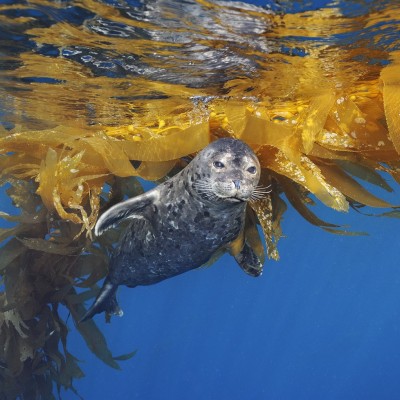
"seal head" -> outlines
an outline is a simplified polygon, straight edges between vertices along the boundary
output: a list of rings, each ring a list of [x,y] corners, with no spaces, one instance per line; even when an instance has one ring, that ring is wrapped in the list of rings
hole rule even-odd
[[[260,179],[260,165],[256,156],[253,152],[244,142],[230,138],[224,138],[213,143],[201,151],[193,161],[189,173],[193,189],[202,199],[219,204],[245,202],[251,200],[254,191]]]

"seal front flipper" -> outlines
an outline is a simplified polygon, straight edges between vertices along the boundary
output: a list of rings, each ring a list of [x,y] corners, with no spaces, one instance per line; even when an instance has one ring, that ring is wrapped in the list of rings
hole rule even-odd
[[[255,277],[261,276],[263,269],[263,265],[251,247],[245,242],[242,249],[238,254],[234,255],[235,259],[243,271],[249,275]]]
[[[120,222],[123,218],[128,218],[138,213],[158,199],[159,195],[159,191],[153,189],[148,192],[133,198],[127,200],[117,204],[112,207],[102,214],[98,220],[95,227],[95,235],[98,236],[102,234],[105,231],[111,228]]]
[[[116,297],[116,292],[119,285],[112,284],[107,277],[99,293],[94,302],[87,312],[84,315],[79,322],[83,322],[87,320],[92,318],[96,314],[106,312],[106,318],[109,318],[110,315],[115,315],[122,316],[123,312],[119,306]]]

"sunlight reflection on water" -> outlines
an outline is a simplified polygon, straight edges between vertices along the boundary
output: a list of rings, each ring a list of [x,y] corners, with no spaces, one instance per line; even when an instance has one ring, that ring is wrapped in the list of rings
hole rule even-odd
[[[263,7],[237,2],[176,1],[114,2],[110,5],[87,0],[75,4],[72,0],[58,4],[41,1],[3,5],[0,9],[1,60],[0,85],[7,94],[11,107],[1,102],[9,114],[19,107],[15,102],[24,101],[24,113],[31,114],[31,118],[48,121],[53,118],[57,123],[75,118],[88,118],[93,123],[111,123],[117,118],[121,124],[130,119],[132,107],[127,106],[126,101],[176,96],[237,95],[229,83],[239,79],[241,92],[258,97],[283,98],[296,100],[292,81],[285,78],[291,75],[304,80],[304,62],[296,59],[318,59],[321,73],[341,85],[350,87],[358,82],[376,79],[383,64],[387,63],[391,52],[399,48],[398,22],[399,6],[396,2],[379,2],[379,6],[368,2],[355,2],[351,13],[339,2],[330,3],[327,9],[310,11],[310,3],[305,13],[273,15],[271,11],[276,6]],[[296,3],[284,2],[280,9],[298,10]],[[51,104],[44,115],[40,115],[40,108],[31,103]],[[309,72],[317,88],[319,77],[311,68]],[[7,118],[11,124],[16,116]],[[260,81],[265,87],[256,87]]]

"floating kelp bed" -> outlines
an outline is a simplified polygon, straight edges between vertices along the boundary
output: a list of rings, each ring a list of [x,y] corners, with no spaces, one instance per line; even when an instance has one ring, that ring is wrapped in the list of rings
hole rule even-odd
[[[19,213],[13,216],[2,212],[0,217],[14,224],[12,228],[0,229],[0,267],[4,288],[0,298],[0,399],[53,398],[54,386],[73,389],[72,380],[84,376],[74,356],[67,351],[67,324],[60,318],[59,305],[66,307],[89,348],[108,365],[118,369],[117,361],[134,355],[112,357],[103,336],[93,321],[76,324],[85,311],[84,302],[97,294],[97,282],[107,274],[108,255],[120,232],[114,231],[97,240],[91,233],[100,212],[121,199],[143,193],[139,178],[159,182],[179,171],[195,153],[217,138],[230,136],[242,139],[256,151],[263,168],[262,182],[273,186],[272,195],[251,204],[245,238],[261,253],[263,246],[256,227],[260,225],[266,242],[268,258],[278,259],[277,243],[281,235],[280,221],[289,202],[308,222],[334,233],[353,234],[342,227],[319,219],[310,208],[317,200],[338,212],[365,206],[380,208],[392,207],[358,183],[364,181],[391,192],[382,175],[390,174],[397,183],[400,179],[400,57],[397,31],[400,7],[389,2],[366,15],[346,17],[336,7],[299,14],[276,15],[260,8],[239,3],[188,2],[178,6],[171,1],[136,7],[86,1],[59,3],[43,1],[0,6],[0,24],[4,38],[1,50],[6,56],[0,76],[4,127],[0,130],[0,181]],[[378,26],[387,27],[383,39]],[[195,15],[199,25],[191,23]]]

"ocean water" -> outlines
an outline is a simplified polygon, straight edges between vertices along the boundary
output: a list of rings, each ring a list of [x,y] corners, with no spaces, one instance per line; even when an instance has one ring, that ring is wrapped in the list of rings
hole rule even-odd
[[[88,376],[75,384],[80,393],[87,399],[250,399],[284,400],[289,399],[377,399],[394,400],[399,398],[400,386],[398,375],[400,364],[400,303],[399,299],[400,275],[398,256],[398,221],[394,219],[366,217],[352,213],[343,219],[352,226],[369,232],[369,236],[345,237],[330,234],[308,224],[292,211],[288,211],[283,225],[286,238],[282,239],[279,247],[282,257],[280,262],[267,262],[264,274],[256,279],[244,275],[231,258],[227,255],[210,268],[191,272],[150,287],[120,290],[119,300],[126,314],[121,318],[115,318],[110,325],[101,325],[115,355],[138,349],[134,358],[122,364],[122,371],[114,371],[90,355],[78,335],[70,334],[71,351],[84,361],[82,366]],[[62,398],[75,398],[71,393]]]
[[[321,218],[348,225],[355,231],[368,232],[368,236],[342,236],[329,233],[309,224],[290,207],[284,216],[283,229],[285,237],[279,242],[280,262],[267,261],[263,275],[256,279],[245,275],[228,254],[211,267],[193,271],[152,286],[132,289],[120,287],[119,302],[124,311],[123,318],[113,318],[111,324],[105,324],[101,315],[95,317],[108,342],[113,354],[118,355],[137,350],[136,356],[121,363],[121,370],[114,370],[105,365],[91,354],[69,319],[69,351],[80,359],[86,377],[74,383],[77,390],[84,399],[203,400],[320,400],[396,400],[400,398],[400,306],[399,221],[395,218],[366,216],[352,210],[347,214],[340,214],[318,205],[317,210]],[[284,2],[279,6],[271,5],[272,9],[282,7],[297,12],[335,4],[328,1]],[[348,15],[364,15],[377,5],[370,1],[348,1],[340,4]],[[13,211],[3,190],[0,201],[2,211]],[[378,192],[394,204],[400,204],[398,190],[389,196]],[[78,398],[70,391],[62,391],[62,399]],[[367,209],[361,212],[379,214],[376,210]],[[262,7],[266,2],[251,2]]]

